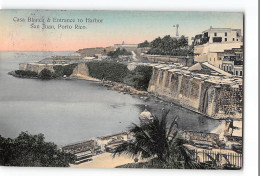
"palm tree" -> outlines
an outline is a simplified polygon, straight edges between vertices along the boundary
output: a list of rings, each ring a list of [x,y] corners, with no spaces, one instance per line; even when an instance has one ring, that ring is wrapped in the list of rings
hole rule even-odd
[[[166,118],[170,110],[163,110],[161,121],[156,116],[151,123],[140,126],[134,124],[134,127],[129,130],[134,136],[135,140],[128,142],[126,142],[116,148],[113,154],[113,156],[124,154],[128,155],[133,158],[139,156],[143,159],[147,158],[146,159],[150,158],[153,163],[148,166],[153,168],[153,165],[157,167],[164,168],[200,168],[199,164],[194,161],[191,156],[191,153],[185,145],[186,141],[185,140],[180,132],[174,129],[175,119],[170,125],[168,130],[167,125],[167,120]]]

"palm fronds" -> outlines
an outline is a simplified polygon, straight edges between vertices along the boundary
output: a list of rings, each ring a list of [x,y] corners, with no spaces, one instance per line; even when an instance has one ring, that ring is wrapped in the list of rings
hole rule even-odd
[[[186,141],[181,133],[173,128],[176,123],[177,115],[171,124],[169,129],[167,129],[167,116],[170,110],[163,110],[161,120],[155,116],[154,119],[151,123],[140,126],[134,124],[130,131],[134,136],[135,140],[128,142],[126,142],[116,148],[113,154],[113,156],[125,154],[133,158],[139,156],[143,159],[146,158],[153,158],[147,163],[141,165],[143,166],[147,165],[151,167],[152,165],[156,168],[198,168],[201,166],[193,160],[191,156],[192,155],[188,149],[185,145]]]

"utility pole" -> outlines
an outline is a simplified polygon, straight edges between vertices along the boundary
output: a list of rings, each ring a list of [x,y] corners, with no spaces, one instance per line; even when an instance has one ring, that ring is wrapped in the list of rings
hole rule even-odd
[[[178,32],[179,24],[175,24],[177,25],[173,25],[173,27],[176,27],[176,37],[180,36],[179,35]]]

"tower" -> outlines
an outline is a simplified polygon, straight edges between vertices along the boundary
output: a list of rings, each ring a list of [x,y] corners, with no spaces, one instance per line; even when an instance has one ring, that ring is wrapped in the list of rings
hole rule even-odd
[[[179,35],[178,32],[179,24],[175,24],[177,25],[173,25],[173,27],[176,27],[176,37],[180,36]]]

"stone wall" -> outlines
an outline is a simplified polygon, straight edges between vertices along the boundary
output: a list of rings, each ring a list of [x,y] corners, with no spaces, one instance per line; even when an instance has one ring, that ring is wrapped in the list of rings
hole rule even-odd
[[[150,62],[157,62],[155,63],[165,62],[176,63],[180,64],[184,66],[190,66],[194,64],[194,60],[192,56],[172,56],[156,55],[151,55],[145,54],[142,56],[144,60],[146,60]]]
[[[35,73],[39,73],[45,68],[51,71],[54,71],[53,66],[55,65],[51,64],[47,64],[31,63],[22,63],[20,64],[19,65],[19,70],[32,71],[37,72]]]
[[[199,74],[194,73],[184,69],[179,68],[165,67],[155,66],[153,70],[153,74],[149,86],[148,91],[165,99],[173,102],[191,110],[195,111],[214,118],[242,118],[243,100],[243,94],[242,79],[236,78],[230,78],[222,76],[214,76]]]
[[[48,64],[32,63],[22,63],[20,64],[19,65],[19,70],[33,71],[39,74],[42,70],[46,68],[47,69],[53,72],[54,72],[54,66],[60,65],[65,66],[70,64]],[[88,69],[85,63],[78,63],[76,67],[73,70],[73,72],[71,76],[88,76],[89,74]]]

